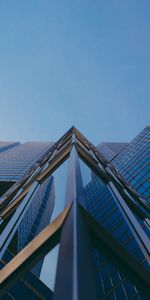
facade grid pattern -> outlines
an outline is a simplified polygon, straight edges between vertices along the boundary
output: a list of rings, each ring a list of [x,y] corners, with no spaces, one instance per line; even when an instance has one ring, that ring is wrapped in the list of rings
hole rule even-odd
[[[0,253],[2,270],[0,279],[1,285],[1,295],[4,295],[4,300],[11,298],[19,300],[18,295],[19,287],[23,284],[23,291],[22,300],[27,299],[30,286],[34,292],[34,300],[38,299],[39,295],[41,299],[66,300],[82,299],[91,300],[148,300],[150,295],[149,291],[150,281],[149,249],[150,242],[148,238],[148,216],[149,206],[144,199],[130,187],[130,181],[133,177],[123,180],[119,173],[125,178],[127,173],[134,174],[137,183],[139,174],[136,170],[136,163],[141,170],[140,179],[143,183],[148,181],[147,173],[148,145],[149,127],[146,127],[142,133],[112,160],[111,165],[96,149],[76,128],[72,127],[69,131],[62,136],[49,150],[42,150],[36,155],[28,152],[24,159],[20,156],[23,168],[27,162],[26,172],[19,171],[21,180],[26,173],[24,180],[18,181],[10,191],[2,196],[0,212],[1,222],[1,240]],[[46,287],[42,286],[39,294],[40,281],[39,276],[44,257],[50,250],[57,266],[56,275],[51,273],[55,282],[54,290],[48,289],[50,293],[48,297],[46,295]],[[60,207],[59,201],[63,202],[62,191],[62,184],[66,191],[64,208],[56,212],[56,208]],[[59,172],[64,165],[65,160],[68,165],[66,181],[63,173]],[[12,260],[11,250],[17,243],[17,252]],[[122,172],[130,162],[133,168],[122,174]],[[118,166],[113,165],[120,155],[123,161],[118,160]],[[21,162],[20,160],[15,171],[20,169]],[[145,184],[144,194],[148,190]],[[33,276],[33,272],[36,278],[36,285]],[[60,250],[56,254],[58,244]],[[34,173],[29,172],[33,167]],[[121,168],[119,171],[119,163],[121,163]],[[55,210],[54,220],[52,214]],[[56,176],[55,170],[59,169]],[[56,188],[55,183],[60,185]],[[123,156],[129,155],[127,159]],[[141,151],[141,161],[139,151]],[[11,166],[15,163],[15,158]],[[9,150],[4,153],[8,154]]]

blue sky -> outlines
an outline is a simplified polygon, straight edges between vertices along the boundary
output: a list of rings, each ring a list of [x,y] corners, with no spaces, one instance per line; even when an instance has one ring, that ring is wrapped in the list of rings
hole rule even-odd
[[[97,144],[101,141],[129,141],[150,122],[150,40],[150,0],[78,0],[74,1],[66,0],[28,0],[24,1],[16,0],[0,0],[0,140],[18,140],[22,141],[33,140],[57,140],[70,126],[74,125],[94,143]]]

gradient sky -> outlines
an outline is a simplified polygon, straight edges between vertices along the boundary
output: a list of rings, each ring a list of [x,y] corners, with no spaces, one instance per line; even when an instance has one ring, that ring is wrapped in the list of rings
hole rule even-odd
[[[57,140],[70,126],[74,125],[94,143],[97,144],[101,141],[129,141],[149,123],[150,113],[150,0],[78,0],[74,1],[68,0],[0,0],[0,140],[18,140],[23,142],[29,140]]]

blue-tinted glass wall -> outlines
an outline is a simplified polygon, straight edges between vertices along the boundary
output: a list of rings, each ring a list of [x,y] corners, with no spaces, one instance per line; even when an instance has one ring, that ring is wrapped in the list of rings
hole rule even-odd
[[[114,143],[100,143],[97,147],[97,148],[102,156],[109,161],[110,161],[128,145],[128,143],[116,143],[112,142]]]
[[[129,144],[111,143],[104,143],[100,144],[98,150],[107,160],[111,161],[110,165],[116,168],[116,169],[131,186],[144,198],[150,203],[150,126],[146,126]],[[150,235],[150,223],[148,219],[148,214],[145,210],[145,215],[142,219],[136,216],[147,234]],[[143,209],[141,205],[139,209]]]
[[[42,183],[38,190],[35,194],[30,201],[31,203],[18,228],[18,233],[17,235],[18,239],[18,243],[17,250],[20,250],[30,241],[48,224],[49,224],[54,205],[54,181],[52,176]],[[3,187],[7,183],[14,182],[18,181],[23,178],[25,174],[29,172],[29,171],[51,146],[53,144],[49,142],[29,142],[22,144],[16,143],[14,147],[8,148],[3,151],[0,156],[0,182]],[[39,276],[42,265],[41,261],[33,270],[36,275]],[[8,146],[6,141],[5,146]],[[4,148],[4,144],[1,145]]]
[[[10,149],[20,144],[19,142],[0,142],[0,153],[1,153],[8,150],[9,149]]]
[[[113,159],[111,164],[118,170],[121,174],[136,190],[138,192],[150,203],[150,126],[146,126],[128,145],[124,150]]]
[[[10,149],[8,149],[0,155],[0,181],[7,181],[15,182],[23,178],[23,177],[29,169],[46,151],[53,144],[49,142],[28,142],[23,144],[19,144],[14,147]]]
[[[84,196],[86,203],[88,211],[93,215],[104,229],[110,233],[123,247],[125,249],[141,264],[146,268],[149,268],[144,256],[124,216],[116,199],[110,192],[107,186],[96,176],[89,180],[88,184],[84,185]],[[93,257],[95,266],[98,295],[99,299],[145,299],[138,289],[119,271],[115,267],[109,260],[95,249],[93,249]],[[84,171],[81,171],[85,178],[86,169],[91,175],[91,171],[84,167]],[[83,164],[81,164],[81,165],[83,169]]]
[[[50,219],[54,208],[55,195],[54,180],[53,176],[49,178],[41,185],[31,201],[31,203],[18,229],[18,251],[20,251],[27,244],[50,223]],[[43,260],[35,266],[32,271],[33,271],[35,275],[39,277],[41,271]]]

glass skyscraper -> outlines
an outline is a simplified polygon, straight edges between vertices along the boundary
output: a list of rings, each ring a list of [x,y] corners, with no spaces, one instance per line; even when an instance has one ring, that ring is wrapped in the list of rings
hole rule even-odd
[[[74,126],[53,145],[46,144],[39,152],[34,149],[34,158],[26,149],[28,166],[19,168],[24,157],[22,156],[15,169],[15,159],[13,158],[14,171],[20,169],[20,179],[19,172],[10,178],[13,168],[6,164],[7,171],[1,174],[11,182],[12,178],[16,178],[16,182],[1,198],[1,208],[0,212],[1,222],[1,294],[4,300],[11,299],[19,299],[21,288],[24,292],[20,298],[29,299],[78,300],[82,299],[91,300],[148,300],[150,296],[150,238],[149,215],[150,209],[147,195],[149,183],[148,168],[150,147],[149,142],[149,133],[150,127],[147,126],[131,143],[102,143],[97,148],[84,137]],[[11,157],[7,152],[16,151],[20,144],[2,153],[4,157]],[[42,276],[39,280],[42,265],[43,263]],[[1,159],[2,165],[4,170],[4,160]],[[141,185],[144,189],[142,195]],[[45,264],[43,260],[46,254]]]
[[[5,152],[1,153],[0,158],[0,181],[5,182],[12,182],[12,183],[22,179],[25,174],[29,171],[31,167],[33,167],[41,156],[49,149],[52,144],[53,143],[47,142],[27,142],[22,144],[18,143],[10,143],[9,148],[8,145],[6,150],[6,145],[5,148]],[[4,148],[0,145],[0,151]],[[7,145],[7,142],[3,144]]]
[[[110,161],[116,157],[128,144],[129,143],[108,143],[104,142],[106,143],[100,143],[97,147],[98,151],[99,149],[100,154],[104,156],[104,158],[108,160],[109,161]]]
[[[52,142],[28,142],[23,144],[16,142],[12,143],[4,142],[0,144],[0,149],[1,153],[0,158],[0,180],[1,186],[9,187],[9,184],[12,185],[19,181],[23,179],[25,175],[29,173],[38,164],[38,160],[43,156],[52,145]],[[30,241],[48,224],[49,224],[52,213],[54,206],[54,180],[52,176],[41,185],[39,189],[35,194],[31,203],[26,211],[22,220],[18,227],[17,236],[17,243],[13,249],[16,253],[19,251]],[[32,271],[33,271],[39,278],[42,266],[42,260]]]
[[[116,171],[127,181],[130,186],[134,189],[144,198],[146,202],[150,203],[150,126],[146,126],[130,143],[106,143],[107,149],[101,146],[103,143],[97,147],[99,151],[110,163],[111,168],[115,167]],[[136,210],[136,216],[147,234],[149,235],[149,230],[150,226],[149,217],[147,219],[147,212],[141,204],[135,203],[141,208]],[[110,155],[108,155],[108,151],[112,151],[113,150]]]
[[[150,203],[150,126],[146,126],[128,145],[127,147],[112,160],[112,166],[113,166],[118,170],[125,180],[129,182],[132,186],[138,192]]]
[[[87,209],[100,224],[104,228],[124,247],[127,251],[139,261],[139,263],[150,270],[149,266],[141,251],[137,241],[135,239],[132,230],[131,224],[128,224],[128,220],[121,214],[120,208],[115,198],[112,194],[107,185],[100,181],[99,177],[95,176],[92,180],[90,176],[91,171],[86,167],[81,164],[81,168],[87,169],[82,172],[85,174],[85,172],[89,173],[89,181],[84,187],[84,194],[86,201]],[[145,299],[138,289],[138,287],[134,285],[120,272],[118,270],[105,256],[101,254],[95,249],[93,249],[93,258],[95,265],[95,269],[97,285],[99,299]]]

